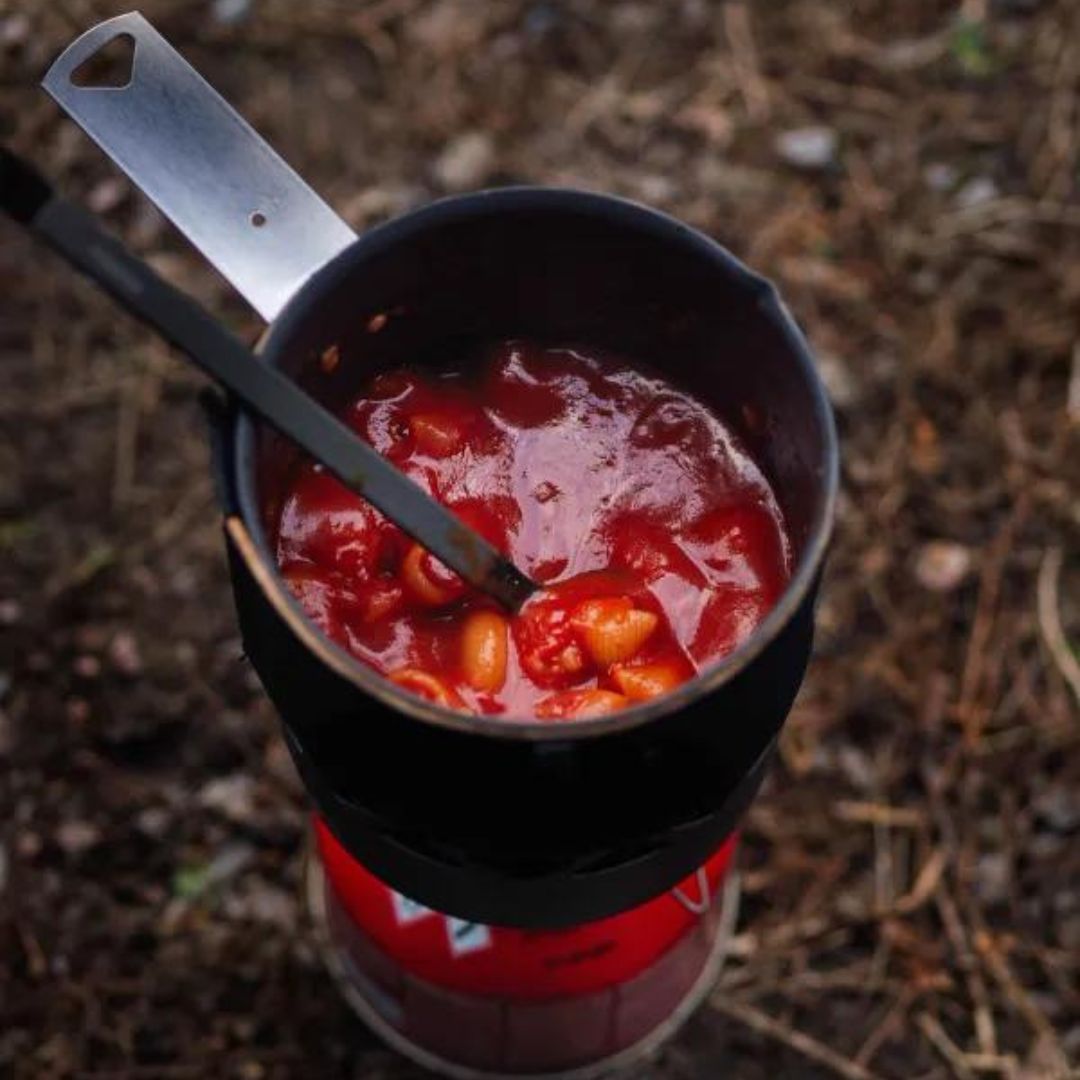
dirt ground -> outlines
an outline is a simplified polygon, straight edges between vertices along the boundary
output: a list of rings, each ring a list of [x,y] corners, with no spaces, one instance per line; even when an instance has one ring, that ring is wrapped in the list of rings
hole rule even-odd
[[[732,958],[713,999],[641,1078],[1036,1078],[1066,1076],[1080,1058],[1080,240],[1080,5],[1068,0],[728,0],[371,0],[142,0],[141,8],[358,229],[449,191],[517,181],[580,185],[629,195],[682,216],[776,279],[815,347],[838,413],[844,447],[844,493],[812,673],[785,733],[780,761],[749,819],[743,851],[744,907]],[[234,626],[194,377],[165,349],[7,224],[0,222],[0,1072],[15,1078],[418,1078],[351,1018],[297,927],[306,806]],[[130,7],[130,0],[0,0],[0,135],[109,221],[137,250],[248,334],[259,325],[240,302],[36,87],[51,58],[81,29]]]

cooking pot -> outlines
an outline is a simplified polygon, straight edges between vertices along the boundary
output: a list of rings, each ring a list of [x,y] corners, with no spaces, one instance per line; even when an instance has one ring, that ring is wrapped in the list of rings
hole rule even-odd
[[[236,408],[226,407],[216,421],[215,446],[234,594],[245,650],[282,719],[285,738],[317,809],[341,843],[373,873],[418,902],[455,916],[500,925],[553,928],[597,919],[645,902],[687,876],[723,842],[756,792],[811,655],[814,604],[835,506],[838,460],[832,415],[806,344],[772,286],[699,231],[644,206],[602,194],[537,187],[485,191],[435,202],[357,237],[139,15],[105,21],[72,43],[47,74],[45,87],[267,320],[259,360],[284,370],[324,402],[341,401],[374,372],[406,362],[455,365],[478,343],[515,337],[591,346],[639,358],[710,405],[741,439],[770,479],[783,512],[794,555],[794,574],[777,604],[745,644],[668,695],[611,716],[558,724],[459,714],[401,691],[323,636],[298,605],[276,570],[267,513],[288,447]],[[121,86],[85,85],[86,62],[119,37],[133,48],[130,76]],[[329,376],[317,361],[333,346],[345,360]]]

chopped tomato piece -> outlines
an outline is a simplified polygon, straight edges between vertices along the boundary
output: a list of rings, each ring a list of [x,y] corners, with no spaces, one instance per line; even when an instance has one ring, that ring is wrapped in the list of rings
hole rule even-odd
[[[566,686],[578,681],[588,673],[586,656],[571,622],[568,610],[564,604],[543,598],[528,606],[514,621],[513,630],[521,664],[531,679],[541,686]]]
[[[386,618],[400,610],[404,601],[404,591],[401,585],[392,579],[378,578],[357,587],[358,604],[363,622],[370,623]]]
[[[282,508],[278,533],[278,559],[283,563],[299,560],[310,562],[329,570],[364,579],[374,572],[390,534],[395,528],[372,507],[350,491],[328,472],[319,467],[308,467],[286,498]]]

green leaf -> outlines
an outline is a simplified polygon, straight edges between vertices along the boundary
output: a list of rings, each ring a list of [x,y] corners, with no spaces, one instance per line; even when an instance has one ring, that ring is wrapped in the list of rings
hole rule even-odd
[[[187,900],[193,900],[205,892],[210,884],[210,868],[208,864],[184,867],[175,872],[172,882],[172,892],[175,897]]]
[[[987,41],[985,22],[961,18],[956,24],[951,37],[950,46],[951,55],[965,74],[977,78],[985,77],[993,73],[997,68],[997,62],[990,49]]]

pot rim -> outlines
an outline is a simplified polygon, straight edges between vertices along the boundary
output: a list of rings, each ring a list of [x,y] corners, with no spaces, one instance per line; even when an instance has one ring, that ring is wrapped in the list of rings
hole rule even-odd
[[[256,422],[242,410],[237,410],[231,443],[232,488],[252,545],[246,561],[254,555],[262,566],[255,579],[269,601],[307,647],[334,672],[386,706],[411,719],[453,731],[510,740],[556,742],[623,733],[661,719],[714,692],[745,670],[783,630],[814,588],[832,533],[839,482],[839,451],[834,415],[807,344],[773,284],[748,268],[712,238],[669,215],[628,199],[579,189],[521,185],[442,198],[370,229],[310,278],[268,328],[259,345],[259,355],[272,357],[336,279],[352,271],[359,257],[375,255],[430,226],[525,210],[580,212],[675,241],[708,258],[755,293],[757,301],[783,335],[805,380],[824,443],[823,460],[817,463],[823,491],[801,557],[779,600],[744,644],[668,694],[610,715],[554,724],[529,717],[475,715],[444,708],[400,689],[325,636],[310,620],[283,581],[263,527],[255,488]]]

